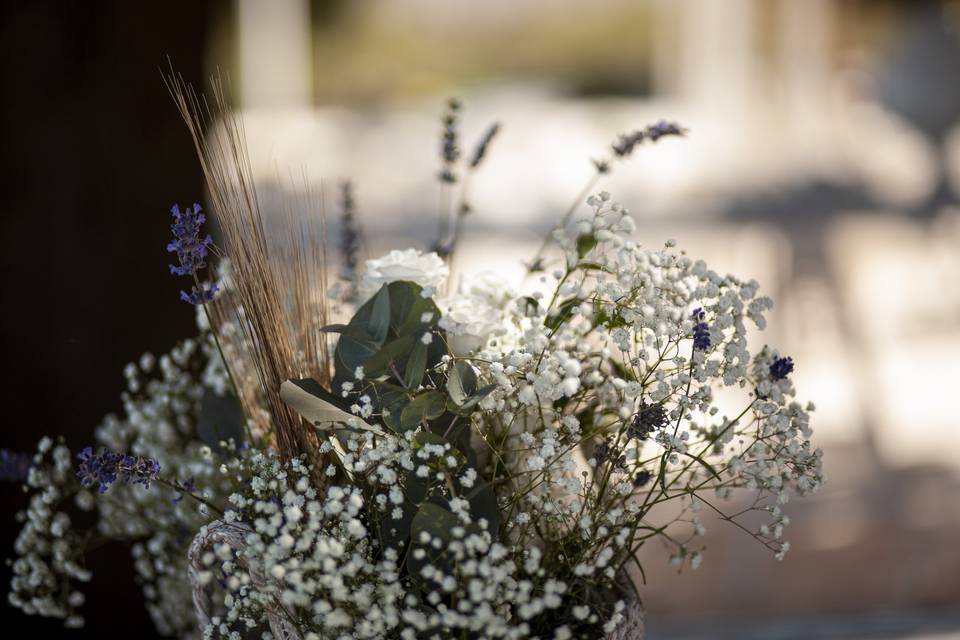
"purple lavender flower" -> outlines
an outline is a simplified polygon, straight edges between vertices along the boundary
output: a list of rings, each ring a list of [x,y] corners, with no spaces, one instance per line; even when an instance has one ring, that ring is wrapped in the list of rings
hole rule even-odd
[[[666,411],[661,403],[649,403],[643,402],[627,432],[628,437],[642,441],[647,439],[649,435],[662,428],[666,425],[667,421]]]
[[[461,156],[458,140],[458,113],[461,107],[460,101],[452,97],[448,102],[447,109],[443,116],[443,131],[441,139],[441,155],[443,162],[443,167],[438,177],[443,183],[454,183],[458,180],[454,170],[454,165]]]
[[[208,286],[210,287],[202,286],[199,289],[196,285],[192,287],[190,293],[180,290],[180,299],[194,305],[200,305],[212,301],[219,290],[218,286],[214,282]]]
[[[624,158],[632,154],[636,146],[646,141],[657,142],[660,138],[668,136],[685,136],[686,130],[677,123],[661,120],[654,124],[627,134],[621,134],[612,145],[612,150],[616,156]],[[601,173],[606,172],[601,169]]]
[[[341,185],[341,204],[342,212],[341,216],[340,247],[343,263],[341,275],[344,279],[351,280],[355,278],[359,266],[361,242],[361,232],[357,222],[355,201],[352,183],[345,180]]]
[[[691,317],[697,321],[693,329],[694,350],[705,351],[711,346],[711,341],[708,324],[704,320],[706,315],[702,308],[698,308],[692,312]]]
[[[201,239],[201,228],[206,219],[199,204],[195,203],[192,207],[187,207],[182,213],[176,203],[170,210],[175,222],[170,226],[174,238],[167,246],[168,252],[177,254],[179,265],[169,264],[170,272],[175,275],[193,277],[196,281],[199,271],[207,266],[206,259],[209,254],[213,239],[209,234]],[[190,293],[181,291],[180,296],[183,301],[196,305],[212,301],[218,289],[214,283],[211,287],[194,286]]]
[[[653,142],[657,142],[661,137],[670,136],[685,136],[686,130],[677,123],[661,120],[656,123],[647,127],[645,131],[648,139]]]
[[[79,463],[76,474],[83,486],[88,487],[98,485],[100,494],[105,493],[113,483],[119,480],[126,484],[142,484],[145,488],[149,488],[150,483],[157,480],[160,470],[160,465],[156,460],[142,456],[135,456],[111,451],[101,448],[98,454],[94,454],[92,447],[86,447],[76,456]]]
[[[13,451],[4,448],[0,450],[0,481],[11,482],[23,482],[27,479],[32,462],[32,456],[26,453]]]
[[[200,205],[195,203],[192,208],[188,207],[182,213],[176,203],[171,209],[171,213],[174,219],[174,224],[170,226],[175,239],[167,245],[167,252],[176,253],[180,264],[170,266],[171,273],[180,276],[191,276],[196,275],[198,271],[206,266],[206,258],[213,240],[209,234],[201,240],[200,235],[201,227],[205,220],[205,216],[201,211]]]
[[[632,483],[634,487],[638,489],[643,487],[649,482],[652,477],[652,473],[647,470],[642,470],[637,472],[632,479]]]
[[[791,357],[779,357],[772,363],[769,369],[771,377],[775,380],[780,380],[786,378],[794,369],[794,364]]]
[[[481,164],[486,155],[493,138],[496,136],[500,129],[500,123],[493,123],[485,132],[478,143],[475,149],[469,166],[474,169]]]

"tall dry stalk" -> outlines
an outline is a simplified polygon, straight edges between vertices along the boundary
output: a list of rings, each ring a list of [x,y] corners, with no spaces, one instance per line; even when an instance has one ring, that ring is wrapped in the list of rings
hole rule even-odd
[[[212,80],[213,107],[173,70],[163,78],[189,130],[205,177],[210,209],[224,234],[224,252],[230,261],[233,290],[215,309],[211,319],[219,333],[227,322],[235,322],[242,330],[242,348],[229,350],[233,357],[246,360],[236,363],[238,369],[254,370],[255,374],[237,380],[238,392],[246,413],[257,423],[261,416],[281,455],[287,459],[305,454],[315,466],[315,480],[322,482],[318,436],[280,397],[280,385],[289,378],[311,377],[326,385],[330,382],[328,345],[320,328],[326,324],[325,228],[321,207],[305,219],[288,200],[280,210],[264,217],[251,168],[242,119],[227,106],[223,83],[219,76]],[[258,388],[250,388],[251,378]]]

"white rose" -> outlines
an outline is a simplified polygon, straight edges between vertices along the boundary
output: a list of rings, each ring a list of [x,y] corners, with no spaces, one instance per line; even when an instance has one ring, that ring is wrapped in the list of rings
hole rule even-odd
[[[434,290],[445,284],[449,270],[443,260],[434,252],[424,254],[415,248],[404,250],[393,250],[383,257],[366,261],[366,270],[360,282],[360,294],[363,299],[368,299],[384,285],[397,281],[409,281]]]
[[[438,325],[447,332],[449,346],[455,355],[462,356],[481,349],[491,336],[499,336],[505,333],[500,310],[496,309],[481,297],[461,294],[454,295],[437,301],[442,315]]]
[[[463,275],[460,282],[459,292],[466,295],[478,297],[486,301],[488,305],[498,309],[505,309],[510,301],[516,298],[518,294],[502,276],[492,272],[483,272],[478,274]]]

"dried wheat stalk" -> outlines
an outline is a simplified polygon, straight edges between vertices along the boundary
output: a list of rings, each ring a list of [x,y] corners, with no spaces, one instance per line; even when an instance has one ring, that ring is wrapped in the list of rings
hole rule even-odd
[[[245,376],[237,381],[238,393],[247,415],[259,422],[258,416],[267,416],[262,425],[274,439],[278,451],[287,459],[305,454],[316,468],[315,481],[322,482],[317,433],[280,399],[280,385],[289,378],[311,377],[327,385],[330,379],[328,346],[320,328],[326,324],[325,294],[326,286],[325,226],[320,206],[315,215],[303,216],[292,201],[286,201],[280,210],[265,218],[253,177],[241,117],[227,106],[222,79],[212,79],[214,108],[174,71],[165,76],[165,82],[187,126],[205,176],[210,210],[222,229],[225,255],[230,259],[234,292],[216,305],[212,320],[218,333],[228,320],[235,320],[242,330],[242,347],[227,351],[246,361],[235,363],[237,369],[254,369],[256,376]]]

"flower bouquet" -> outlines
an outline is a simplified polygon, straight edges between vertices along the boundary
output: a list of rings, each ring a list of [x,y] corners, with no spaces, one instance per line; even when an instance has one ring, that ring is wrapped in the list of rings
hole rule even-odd
[[[281,207],[267,211],[252,181],[239,117],[222,107],[222,91],[215,85],[218,109],[211,109],[176,75],[169,85],[196,144],[222,243],[213,244],[201,207],[173,208],[172,272],[192,283],[181,297],[198,308],[199,334],[158,359],[148,354],[128,367],[123,418],[108,417],[97,431],[98,446],[75,454],[47,437],[27,466],[30,501],[16,545],[10,601],[26,613],[63,618],[68,626],[82,625],[83,550],[104,539],[129,540],[146,606],[161,635],[188,637],[339,639],[541,638],[641,638],[643,630],[638,552],[646,542],[660,541],[676,568],[698,568],[707,513],[740,528],[781,559],[786,552],[784,504],[792,493],[807,494],[822,483],[820,450],[813,450],[807,408],[793,400],[792,360],[766,346],[752,353],[747,344],[748,324],[762,329],[771,300],[757,295],[758,283],[722,275],[667,245],[649,249],[637,241],[629,211],[603,192],[587,197],[597,180],[643,145],[685,131],[664,121],[617,139],[584,190],[528,265],[525,282],[507,283],[485,274],[466,273],[455,287],[447,278],[470,207],[464,184],[485,158],[499,127],[490,127],[468,160],[461,158],[458,130],[461,106],[451,101],[443,121],[440,184],[451,194],[462,188],[461,204],[442,214],[434,251],[397,249],[359,269],[360,238],[351,191],[345,190],[341,235],[344,267],[330,287],[322,219]],[[88,531],[74,526],[71,512],[94,511],[97,523]],[[584,198],[588,213],[574,220]]]

